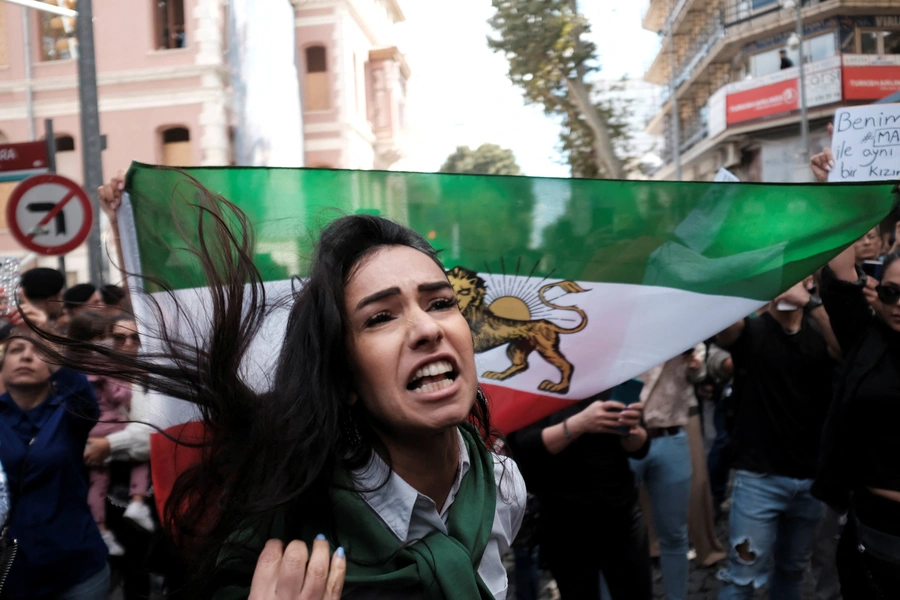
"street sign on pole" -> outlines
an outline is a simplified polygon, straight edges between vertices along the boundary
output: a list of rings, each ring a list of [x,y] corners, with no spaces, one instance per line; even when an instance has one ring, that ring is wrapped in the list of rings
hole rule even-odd
[[[17,242],[25,248],[41,255],[61,255],[75,249],[86,240],[92,229],[93,212],[90,200],[80,185],[66,178],[55,174],[34,176],[22,182],[14,189],[7,202],[6,213],[7,226]]]
[[[49,165],[46,144],[42,141],[30,142],[0,145],[0,181],[19,181],[34,175],[48,172]]]

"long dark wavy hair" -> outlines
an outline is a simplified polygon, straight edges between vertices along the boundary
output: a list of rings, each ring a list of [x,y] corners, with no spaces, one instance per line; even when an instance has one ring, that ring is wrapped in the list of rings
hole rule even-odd
[[[278,302],[269,301],[253,257],[253,232],[247,217],[237,206],[207,190],[189,175],[181,174],[197,190],[191,203],[198,219],[188,249],[201,263],[209,290],[209,323],[197,324],[172,291],[159,303],[146,296],[154,310],[154,347],[133,358],[101,345],[89,346],[100,359],[72,364],[65,349],[55,352],[49,343],[46,350],[53,360],[85,372],[141,383],[160,393],[195,403],[200,409],[206,433],[201,461],[178,476],[163,514],[164,525],[188,550],[187,558],[198,581],[208,581],[214,571],[216,555],[228,536],[252,519],[289,504],[313,510],[328,510],[325,498],[336,467],[355,469],[365,465],[380,442],[368,422],[363,403],[348,404],[354,385],[346,347],[347,327],[344,299],[345,285],[360,261],[386,246],[408,246],[425,254],[441,267],[437,253],[421,235],[390,220],[370,215],[341,216],[326,226],[317,240],[306,278],[292,294],[283,343],[269,385],[246,381],[242,371],[250,346]],[[486,398],[479,393],[469,417],[482,433],[486,445],[493,434]],[[86,344],[39,331],[44,340],[63,347]],[[176,332],[171,322],[194,323],[191,333]],[[152,280],[153,286],[167,291],[166,281]],[[148,339],[147,327],[142,323],[142,338]]]

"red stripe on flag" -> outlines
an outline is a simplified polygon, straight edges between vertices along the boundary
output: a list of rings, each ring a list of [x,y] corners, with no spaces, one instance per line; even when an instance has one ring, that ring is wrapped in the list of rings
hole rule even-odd
[[[481,386],[489,402],[492,424],[505,435],[520,429],[568,406],[578,400],[563,399],[557,396],[544,395],[520,391],[497,385],[482,383]]]

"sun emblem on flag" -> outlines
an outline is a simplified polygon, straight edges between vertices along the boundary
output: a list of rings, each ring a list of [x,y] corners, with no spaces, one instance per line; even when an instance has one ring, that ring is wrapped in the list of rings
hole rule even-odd
[[[568,393],[574,368],[560,349],[560,334],[574,334],[583,330],[589,321],[585,313],[580,307],[557,305],[546,299],[545,293],[554,288],[560,288],[564,294],[586,292],[577,283],[567,280],[548,283],[523,283],[521,279],[513,278],[507,283],[501,283],[496,289],[488,287],[484,279],[474,271],[458,266],[446,272],[458,298],[460,310],[467,320],[473,333],[475,352],[480,353],[505,345],[511,365],[502,372],[488,371],[482,374],[484,379],[505,380],[528,369],[528,357],[535,351],[546,361],[560,371],[560,382],[545,380],[538,387],[540,391],[562,394]],[[555,311],[569,311],[578,314],[578,324],[571,328],[564,328],[549,320]]]

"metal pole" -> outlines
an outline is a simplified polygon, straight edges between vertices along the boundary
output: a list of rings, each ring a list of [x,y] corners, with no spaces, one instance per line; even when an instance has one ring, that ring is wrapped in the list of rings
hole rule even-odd
[[[668,4],[669,10],[668,28],[669,46],[670,78],[670,95],[672,118],[672,139],[674,156],[675,172],[675,179],[680,181],[682,178],[682,169],[680,153],[680,134],[679,113],[676,84],[676,73],[674,39],[674,26],[675,16],[673,13],[673,1],[669,0]]]
[[[29,141],[35,141],[36,135],[32,81],[33,77],[32,60],[30,11],[27,7],[22,6],[22,21],[25,62],[25,95],[26,111],[29,135]]]
[[[44,119],[45,142],[47,147],[48,169],[49,173],[56,173],[57,169],[56,164],[56,147],[53,123],[53,119]],[[58,256],[58,269],[65,278],[67,273],[66,266],[65,255]]]
[[[796,34],[799,40],[799,94],[801,114],[801,158],[804,165],[809,161],[809,125],[807,109],[807,105],[805,81],[805,60],[803,46],[803,33],[802,2],[797,0],[796,5]]]
[[[100,231],[100,213],[96,189],[103,183],[102,164],[102,153],[96,75],[92,14],[92,0],[79,0],[76,27],[78,43],[78,60],[79,92],[81,127],[81,139],[85,190],[90,198],[93,209],[93,222],[88,241],[88,255],[90,279],[94,284],[99,285],[106,280],[106,265],[103,259]]]

